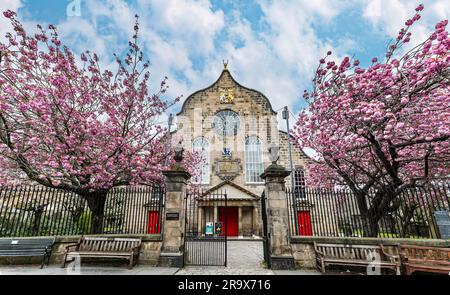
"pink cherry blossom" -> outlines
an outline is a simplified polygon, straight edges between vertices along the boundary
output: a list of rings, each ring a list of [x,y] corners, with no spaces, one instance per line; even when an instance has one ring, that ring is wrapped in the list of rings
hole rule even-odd
[[[106,197],[105,192],[114,186],[129,185],[148,185],[161,182],[163,178],[161,173],[165,168],[165,137],[167,130],[158,124],[159,118],[174,102],[163,98],[167,89],[166,80],[156,87],[156,94],[150,94],[148,63],[143,63],[143,54],[138,45],[139,23],[136,19],[134,36],[129,43],[128,53],[123,60],[116,56],[118,68],[115,73],[100,68],[98,55],[87,51],[83,54],[80,63],[69,48],[63,46],[54,26],[49,25],[50,35],[40,27],[40,32],[34,36],[28,35],[12,10],[3,13],[11,24],[13,33],[7,34],[7,42],[0,45],[0,184],[17,183],[21,178],[50,187],[73,191],[87,199],[94,215],[103,214],[93,204],[92,199]],[[190,153],[185,153],[185,166],[192,172],[201,159]],[[169,150],[170,163],[174,163],[172,157],[173,151]]]
[[[366,203],[366,197],[370,190],[375,190],[380,201],[366,208],[362,205],[359,207],[361,214],[366,220],[367,234],[376,235],[377,223],[387,209],[386,205],[405,189],[432,178],[446,177],[450,176],[450,39],[446,27],[448,22],[444,20],[438,23],[435,30],[428,39],[420,43],[405,55],[401,55],[402,44],[409,41],[411,34],[408,30],[414,21],[408,20],[405,27],[401,29],[396,42],[388,47],[385,61],[372,58],[372,65],[365,69],[350,66],[349,57],[344,58],[340,64],[339,71],[322,73],[326,65],[320,62],[313,83],[313,91],[304,93],[309,107],[301,113],[298,121],[294,126],[296,141],[302,148],[310,148],[316,151],[318,158],[308,164],[307,182],[311,185],[330,186],[344,184],[351,189],[362,204]],[[424,5],[420,5],[416,11],[422,11]],[[414,20],[421,18],[416,16]]]

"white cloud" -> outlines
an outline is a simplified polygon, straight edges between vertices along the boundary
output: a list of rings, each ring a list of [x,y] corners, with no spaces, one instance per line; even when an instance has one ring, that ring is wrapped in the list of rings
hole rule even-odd
[[[373,24],[374,28],[378,30],[378,32],[390,37],[395,38],[407,19],[412,17],[414,15],[416,7],[424,1],[425,10],[420,13],[422,17],[412,28],[413,39],[420,42],[425,40],[433,30],[436,23],[444,19],[448,19],[450,16],[450,1],[434,0],[425,1],[417,0],[364,0],[363,2],[365,7],[363,16]]]
[[[224,15],[222,11],[212,11],[211,3],[207,0],[194,1],[192,0],[181,1],[173,0],[138,0],[139,11],[142,11],[142,16],[149,22],[147,22],[155,32],[160,33],[167,34],[169,38],[173,38],[185,44],[186,48],[190,50],[192,54],[207,54],[214,50],[213,40],[217,32],[223,28],[224,24]]]
[[[260,90],[270,99],[275,110],[279,109],[286,105],[292,110],[298,103],[303,92],[309,83],[319,60],[330,48],[339,56],[344,55],[347,50],[354,50],[354,42],[349,38],[343,38],[335,47],[327,41],[321,40],[312,25],[322,22],[329,22],[349,4],[345,1],[340,2],[323,0],[319,1],[300,1],[259,1],[264,15],[262,20],[266,28],[264,32],[255,32],[247,21],[239,19],[239,14],[235,13],[232,23],[228,28],[230,38],[227,42],[223,52],[230,58],[230,70],[240,82],[246,86]],[[285,130],[284,123],[281,119],[281,112],[279,112],[279,128]],[[235,40],[239,40],[239,46],[235,46]]]
[[[10,31],[10,23],[8,19],[7,19],[3,16],[3,12],[7,10],[17,11],[22,5],[21,0],[1,0],[0,3],[0,43],[3,39],[4,41],[4,36],[6,32]]]
[[[83,6],[82,16],[69,18],[58,25],[62,40],[78,53],[88,49],[99,53],[105,66],[111,66],[113,52],[121,53],[126,47],[126,42],[132,33],[135,12],[140,15],[142,41],[146,56],[152,63],[152,90],[156,90],[162,78],[168,75],[170,88],[167,96],[174,97],[182,94],[186,97],[193,92],[207,86],[216,80],[222,69],[221,59],[228,59],[230,71],[241,84],[259,90],[268,96],[276,110],[286,105],[292,107],[297,106],[303,91],[309,85],[318,61],[328,50],[332,50],[337,59],[359,50],[358,45],[352,37],[345,35],[334,42],[318,36],[317,27],[321,25],[326,26],[348,9],[356,9],[363,12],[363,17],[371,23],[376,31],[384,36],[394,37],[408,16],[412,14],[419,1],[397,0],[298,0],[294,1],[280,0],[256,0],[263,13],[257,24],[251,24],[237,11],[243,4],[234,6],[234,11],[215,10],[209,0],[136,0],[129,4],[120,0],[97,0]],[[450,1],[429,0],[425,2],[426,8],[423,17],[415,28],[416,38],[427,35],[437,21],[448,17],[450,12]],[[16,10],[20,5],[20,0],[1,0],[0,9],[9,6]],[[200,60],[204,66],[196,64]],[[257,30],[259,26],[264,30]]]

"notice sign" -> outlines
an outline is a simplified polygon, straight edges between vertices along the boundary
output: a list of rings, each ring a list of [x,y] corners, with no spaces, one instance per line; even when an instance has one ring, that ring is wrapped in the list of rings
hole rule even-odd
[[[448,211],[436,211],[434,212],[437,225],[439,229],[441,239],[450,239],[450,212]]]
[[[208,235],[213,235],[214,233],[214,227],[213,222],[207,222],[206,225],[205,234]]]
[[[179,213],[177,212],[170,212],[166,213],[166,220],[179,220]]]
[[[216,222],[215,225],[215,231],[216,235],[221,235],[223,231],[222,228],[222,222]]]

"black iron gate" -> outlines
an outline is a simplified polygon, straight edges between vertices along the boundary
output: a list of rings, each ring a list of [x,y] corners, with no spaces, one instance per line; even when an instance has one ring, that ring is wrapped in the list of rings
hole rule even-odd
[[[263,226],[263,245],[264,259],[269,269],[271,268],[270,254],[269,249],[268,225],[267,215],[266,206],[266,201],[265,192],[264,190],[261,196],[261,211]]]
[[[227,197],[225,191],[210,193],[188,193],[186,196],[185,234],[184,255],[184,265],[215,266],[226,266],[227,262],[227,235],[226,231],[227,217]]]

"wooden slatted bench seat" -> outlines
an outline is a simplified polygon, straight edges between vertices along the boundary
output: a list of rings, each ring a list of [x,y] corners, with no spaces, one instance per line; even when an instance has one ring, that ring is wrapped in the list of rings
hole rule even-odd
[[[400,273],[400,256],[388,253],[387,253],[382,245],[354,245],[336,244],[320,243],[314,242],[314,246],[316,254],[317,263],[322,273],[324,273],[326,266],[331,265],[365,266],[366,267],[371,264],[379,266],[381,268],[386,268],[395,271],[398,276]],[[380,257],[380,261],[376,263],[373,259],[376,257]]]
[[[450,248],[427,247],[425,246],[399,245],[399,251],[402,263],[403,266],[407,275],[411,274],[415,271],[431,272],[438,273],[450,274]]]
[[[55,237],[51,238],[46,237],[44,238],[0,238],[0,257],[35,257],[42,256],[43,258],[40,268],[43,269],[46,257],[48,266],[52,250],[52,247],[55,241]]]
[[[136,265],[138,260],[142,239],[140,238],[125,238],[103,237],[83,237],[75,244],[66,246],[65,249],[63,260],[61,267],[64,268],[67,262],[74,261],[76,257],[83,258],[106,258],[125,259],[129,261],[129,269]]]

